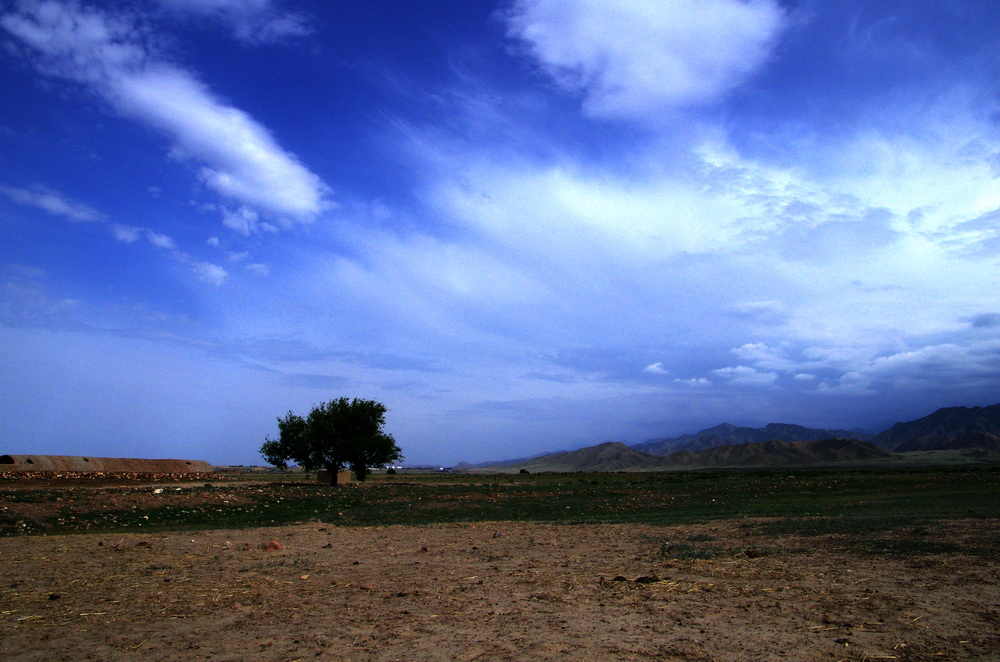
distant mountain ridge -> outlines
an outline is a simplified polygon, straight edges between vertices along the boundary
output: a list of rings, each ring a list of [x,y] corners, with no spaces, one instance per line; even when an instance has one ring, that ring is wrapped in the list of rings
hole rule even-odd
[[[773,440],[743,444],[728,444],[697,452],[680,451],[663,458],[662,463],[671,468],[749,468],[809,466],[891,459],[894,455],[869,443],[854,439],[833,438],[819,441],[787,441]]]
[[[899,422],[871,439],[872,443],[886,449],[901,452],[921,450],[941,450],[963,448],[983,444],[995,444],[1000,442],[1000,404],[983,407],[954,407],[942,408],[923,418],[908,422]]]
[[[1000,404],[984,407],[948,407],[915,421],[897,423],[890,428],[874,436],[854,431],[813,429],[797,425],[772,423],[761,428],[741,427],[726,423],[691,434],[651,440],[629,446],[620,442],[607,442],[578,450],[549,453],[525,459],[476,465],[477,469],[499,468],[533,471],[573,472],[656,471],[702,468],[752,468],[798,466],[825,466],[838,463],[892,462],[904,457],[899,453],[950,453],[952,458],[981,458],[988,463],[1000,461]],[[466,463],[462,463],[462,468],[472,468]]]
[[[682,451],[666,456],[644,453],[619,442],[608,442],[575,451],[567,451],[500,465],[508,470],[525,470],[531,472],[602,472],[682,470],[704,468],[753,468],[811,466],[823,466],[835,463],[860,463],[894,458],[893,454],[865,442],[853,439],[829,439],[820,441],[771,441],[742,444],[728,444],[700,451]]]
[[[855,431],[820,429],[809,428],[793,424],[771,423],[761,428],[755,428],[736,426],[726,422],[693,434],[682,435],[678,437],[655,439],[632,445],[635,450],[656,455],[666,455],[680,451],[700,451],[724,445],[746,444],[773,441],[820,441],[833,438],[867,440],[873,436]]]

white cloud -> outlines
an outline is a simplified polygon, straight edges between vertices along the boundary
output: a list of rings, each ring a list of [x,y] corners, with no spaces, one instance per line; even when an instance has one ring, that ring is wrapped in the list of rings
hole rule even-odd
[[[846,395],[870,395],[876,392],[871,387],[873,382],[869,377],[857,372],[848,372],[841,376],[835,380],[821,383],[818,388],[819,392]]]
[[[812,346],[793,353],[791,342],[786,341],[779,347],[770,347],[763,343],[749,344],[733,350],[736,355],[757,369],[773,369],[793,374],[793,379],[805,385],[819,379],[813,371],[841,374],[819,382],[819,391],[838,393],[868,393],[880,390],[927,388],[970,388],[988,384],[1000,377],[1000,340],[975,340],[962,343],[956,342],[933,344],[898,350],[881,350],[875,346],[838,347],[820,348]],[[797,360],[790,358],[791,353],[802,357]]]
[[[159,248],[170,250],[176,249],[176,244],[173,239],[163,234],[155,232],[151,230],[146,230],[146,237],[151,244]]]
[[[964,345],[948,343],[927,346],[874,359],[863,372],[872,378],[896,383],[907,387],[920,386],[940,386],[944,384],[957,384],[981,382],[990,383],[1000,377],[1000,340],[974,342]]]
[[[444,212],[490,235],[498,241],[532,251],[546,250],[546,259],[558,258],[563,253],[604,255],[613,259],[645,261],[680,252],[710,252],[725,250],[741,237],[739,221],[757,217],[755,200],[702,191],[683,182],[651,178],[647,181],[628,181],[607,173],[582,172],[563,166],[539,168],[518,164],[518,168],[499,167],[490,163],[465,162],[462,180],[444,179],[434,193]]]
[[[56,192],[44,189],[34,190],[4,186],[0,186],[0,193],[18,204],[39,208],[50,214],[63,217],[72,221],[94,222],[103,220],[104,216],[92,208],[84,204],[68,199]]]
[[[664,368],[662,362],[656,362],[645,367],[642,372],[650,374],[660,375],[664,375],[669,374],[668,370]]]
[[[122,17],[114,17],[79,5],[48,2],[20,5],[21,12],[0,17],[0,25],[42,56],[35,63],[41,71],[89,85],[119,112],[167,134],[174,140],[171,156],[198,164],[202,183],[224,197],[275,215],[283,225],[309,221],[330,205],[325,184],[293,155],[280,148],[270,132],[242,111],[219,100],[190,72],[156,60],[136,26]]]
[[[223,224],[232,231],[244,236],[248,236],[262,232],[276,232],[277,228],[273,225],[267,222],[261,221],[259,214],[255,211],[244,205],[234,210],[224,207],[220,209],[223,219]]]
[[[507,14],[508,34],[524,43],[545,72],[563,87],[584,94],[584,110],[595,117],[655,118],[663,109],[716,102],[761,68],[786,21],[781,7],[772,0],[621,0],[609,3],[603,0],[517,0]]]
[[[191,264],[192,270],[198,278],[204,282],[217,286],[223,284],[228,278],[228,272],[220,266],[207,262],[200,262],[196,261]]]
[[[76,3],[21,1],[18,6],[20,13],[8,13],[0,17],[0,25],[43,57],[34,63],[44,73],[91,84],[96,84],[142,66],[148,59],[145,37],[127,16],[115,17]]]
[[[698,378],[682,379],[674,379],[673,382],[691,388],[700,388],[712,386],[712,382],[708,379],[703,377]]]
[[[271,43],[306,36],[312,32],[308,17],[300,13],[279,11],[271,0],[158,0],[162,7],[171,12],[215,18],[229,27],[237,40],[248,44]]]
[[[245,268],[248,272],[258,276],[268,276],[270,273],[270,268],[267,264],[257,263],[250,263],[245,266]]]
[[[732,350],[732,353],[742,361],[768,370],[789,371],[794,370],[796,363],[783,356],[782,348],[773,348],[763,343],[749,343]]]
[[[947,121],[925,120],[918,135],[895,134],[871,130],[856,135],[848,142],[838,145],[835,159],[819,159],[820,164],[831,170],[825,174],[833,186],[866,202],[892,211],[897,219],[894,230],[911,234],[947,233],[959,246],[982,239],[981,233],[970,233],[959,226],[963,223],[1000,209],[1000,180],[997,176],[995,157],[997,136],[994,128],[969,120],[967,110],[953,107]]]
[[[133,243],[144,237],[155,247],[167,250],[175,250],[177,246],[174,240],[168,236],[149,229],[117,223],[112,223],[110,228],[115,238],[124,243],[129,244]]]
[[[176,141],[172,155],[183,160],[191,159],[205,164],[200,170],[200,177],[206,185],[224,196],[276,214],[286,222],[310,220],[328,206],[325,184],[292,155],[282,150],[268,131],[243,112],[216,100],[206,88],[188,73],[173,67],[161,65],[147,68],[138,74],[123,76],[110,82],[109,95],[122,112],[136,117],[171,134]]]
[[[176,242],[171,237],[146,228],[117,223],[108,225],[116,239],[127,244],[132,244],[144,238],[154,247],[167,251],[170,258],[188,266],[199,280],[212,285],[219,286],[223,284],[228,280],[229,274],[223,267],[212,263],[199,260],[189,254],[178,249]],[[219,243],[208,240],[209,246]],[[245,256],[239,256],[235,261],[243,260]],[[254,270],[247,268],[250,272],[259,273]],[[229,253],[230,259],[236,254]]]
[[[726,380],[728,384],[739,386],[768,386],[774,383],[777,378],[777,373],[773,372],[762,372],[747,366],[725,367],[711,372],[716,375]]]
[[[111,230],[116,239],[124,243],[133,243],[139,240],[143,233],[143,228],[115,223],[110,226]]]
[[[732,315],[767,325],[778,325],[787,321],[788,313],[785,305],[779,301],[753,301],[751,302],[740,302],[733,306],[730,312]]]

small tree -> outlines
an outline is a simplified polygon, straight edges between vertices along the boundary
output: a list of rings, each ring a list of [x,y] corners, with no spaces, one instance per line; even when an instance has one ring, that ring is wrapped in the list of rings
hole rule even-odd
[[[402,453],[392,436],[382,431],[386,406],[373,400],[353,399],[343,397],[313,407],[306,419],[289,411],[284,418],[278,418],[279,436],[278,440],[266,439],[259,451],[268,463],[284,469],[290,460],[308,471],[325,469],[329,472],[332,484],[337,484],[337,472],[348,466],[362,482],[366,479],[371,469],[402,459]]]

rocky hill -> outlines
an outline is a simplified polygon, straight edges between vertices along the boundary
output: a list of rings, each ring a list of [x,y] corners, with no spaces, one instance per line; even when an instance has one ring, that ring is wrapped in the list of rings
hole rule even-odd
[[[996,445],[1000,439],[1000,404],[984,407],[956,407],[942,408],[927,416],[913,421],[896,423],[890,428],[872,438],[870,442],[885,449],[899,452],[937,450],[947,450],[982,447],[988,450],[999,450]]]
[[[869,440],[871,436],[861,432],[842,430],[814,429],[792,424],[771,423],[761,428],[754,428],[737,426],[726,423],[694,433],[676,437],[655,439],[635,444],[631,447],[639,451],[656,455],[666,455],[679,451],[698,451],[726,445],[746,444],[773,441],[818,441],[834,438]]]

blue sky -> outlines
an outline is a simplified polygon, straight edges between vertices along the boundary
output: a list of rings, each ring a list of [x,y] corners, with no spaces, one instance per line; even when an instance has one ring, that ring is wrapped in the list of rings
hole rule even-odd
[[[0,2],[0,435],[4,452],[200,458],[216,463],[261,463],[257,450],[279,416],[339,396],[374,398],[389,406],[388,425],[410,462],[448,464],[515,457],[612,440],[631,442],[695,431],[721,422],[877,429],[948,406],[994,404],[1000,391],[1000,3],[984,1],[707,0],[346,3],[281,0],[8,1]]]

